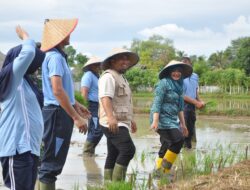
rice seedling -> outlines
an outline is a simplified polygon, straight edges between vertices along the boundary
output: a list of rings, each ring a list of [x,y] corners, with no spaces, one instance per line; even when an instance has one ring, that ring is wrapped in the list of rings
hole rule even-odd
[[[144,163],[146,158],[146,154],[144,150],[143,150],[141,154],[141,158],[140,156],[141,159],[140,160],[143,165]]]

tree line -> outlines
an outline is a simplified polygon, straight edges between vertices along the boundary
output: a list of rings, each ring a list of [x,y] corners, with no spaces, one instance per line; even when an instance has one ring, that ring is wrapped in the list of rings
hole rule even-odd
[[[158,80],[158,73],[170,60],[174,59],[181,60],[183,56],[189,56],[193,63],[193,68],[200,78],[200,85],[207,86],[219,86],[223,92],[227,92],[231,93],[236,92],[238,93],[247,92],[250,85],[250,37],[244,37],[232,40],[230,45],[224,50],[215,52],[207,57],[204,56],[188,55],[186,53],[175,48],[172,40],[158,35],[155,35],[146,40],[133,39],[130,46],[126,48],[139,54],[140,58],[140,62],[126,73],[126,77],[130,83],[131,88],[136,91],[141,90],[143,91],[153,89]],[[74,68],[74,76],[75,80],[79,81],[82,75],[82,70],[80,69],[88,60],[87,56],[80,53],[77,54],[75,49],[69,45],[66,49],[69,64]]]

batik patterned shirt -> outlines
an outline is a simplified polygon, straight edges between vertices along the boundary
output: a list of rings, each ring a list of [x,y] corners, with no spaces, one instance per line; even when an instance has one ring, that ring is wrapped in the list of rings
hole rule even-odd
[[[183,111],[184,107],[183,90],[183,79],[178,80],[180,81],[175,81],[169,78],[165,78],[160,80],[156,86],[155,91],[155,95],[153,103],[151,109],[151,124],[153,120],[153,114],[155,113],[159,113],[159,123],[158,128],[160,129],[164,129],[179,128],[178,115],[179,112]]]

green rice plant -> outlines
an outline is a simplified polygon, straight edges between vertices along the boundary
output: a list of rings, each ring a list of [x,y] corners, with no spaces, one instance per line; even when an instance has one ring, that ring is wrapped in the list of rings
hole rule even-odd
[[[246,146],[245,151],[245,158],[247,161],[248,157],[249,146]]]
[[[191,176],[192,176],[194,172],[195,174],[196,168],[196,156],[195,152],[183,151],[183,152],[182,156],[181,154],[177,161],[176,165],[179,165],[182,171],[181,170],[183,178],[186,176],[186,177]]]
[[[164,173],[160,178],[159,182],[158,183],[159,186],[162,186],[170,184],[169,176],[168,175],[164,175]]]
[[[133,186],[128,182],[111,182],[107,183],[103,186],[102,187],[92,186],[87,186],[87,189],[90,190],[132,190],[133,188]],[[73,189],[76,190],[80,190],[78,189]]]
[[[78,181],[77,183],[74,184],[73,189],[74,190],[80,190],[80,186]]]
[[[143,178],[142,182],[138,184],[137,183],[136,189],[141,190],[148,190],[147,181],[147,179],[145,178]]]
[[[152,174],[150,172],[149,174],[147,184],[148,189],[152,189],[151,188],[153,184]]]
[[[133,173],[129,176],[129,180],[128,180],[132,187],[135,187],[136,183],[137,173]]]
[[[133,188],[133,186],[128,182],[112,182],[105,185],[105,190],[132,190]]]
[[[237,153],[236,150],[232,150],[231,154],[229,155],[228,162],[229,166],[230,166],[234,163],[235,159]]]
[[[88,185],[87,186],[87,190],[104,190],[104,187],[96,187]]]
[[[140,156],[141,159],[140,160],[143,165],[144,163],[146,158],[146,154],[144,150],[143,150],[141,154],[141,158]]]
[[[137,151],[133,158],[133,159],[136,163],[138,160],[138,154]]]

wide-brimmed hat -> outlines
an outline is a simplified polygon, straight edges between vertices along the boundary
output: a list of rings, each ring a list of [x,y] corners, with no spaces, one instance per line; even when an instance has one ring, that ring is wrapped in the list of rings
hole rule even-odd
[[[77,25],[78,21],[78,19],[46,19],[45,21],[42,39],[41,46],[41,50],[43,51],[47,51],[53,48],[59,44],[67,37],[72,33]]]
[[[101,64],[103,70],[107,70],[109,68],[110,64],[110,60],[116,56],[121,55],[126,55],[130,61],[130,65],[129,68],[130,68],[135,65],[139,62],[139,58],[138,54],[135,53],[125,49],[119,48],[116,48],[112,49],[112,50],[109,55]]]
[[[99,58],[95,56],[94,56],[90,57],[90,58],[85,64],[82,68],[84,71],[87,70],[90,65],[101,64],[102,60]]]
[[[193,70],[191,65],[187,64],[184,63],[180,61],[173,60],[171,61],[163,68],[159,74],[159,78],[161,79],[169,75],[170,75],[170,74],[173,69],[178,67],[182,69],[182,74],[183,78],[189,77],[192,74]]]

